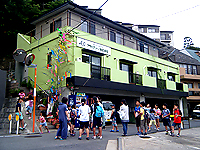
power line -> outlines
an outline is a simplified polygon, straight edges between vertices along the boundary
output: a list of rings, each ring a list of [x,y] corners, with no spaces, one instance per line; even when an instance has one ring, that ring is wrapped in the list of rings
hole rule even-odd
[[[197,8],[199,5],[200,7],[199,3],[198,5],[185,9],[171,14],[169,15],[164,16],[156,19],[147,21],[146,23],[155,21],[169,17],[175,15],[179,14],[180,13],[184,13],[182,12],[188,11],[192,9]]]

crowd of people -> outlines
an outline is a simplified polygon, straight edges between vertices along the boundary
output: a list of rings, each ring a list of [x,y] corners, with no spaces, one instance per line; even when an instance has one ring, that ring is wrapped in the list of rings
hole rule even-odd
[[[87,99],[82,99],[78,105],[72,105],[67,104],[69,100],[65,97],[62,98],[62,102],[60,102],[57,109],[57,113],[59,117],[59,127],[55,139],[59,139],[62,140],[67,139],[68,127],[70,127],[69,131],[71,136],[75,136],[75,126],[78,117],[79,123],[79,135],[78,140],[82,140],[82,134],[86,134],[86,140],[90,140],[89,134],[89,130],[93,131],[93,135],[92,139],[98,139],[96,138],[102,139],[102,127],[105,126],[105,120],[104,109],[100,97],[93,96],[91,104],[90,102],[89,105]],[[160,129],[160,120],[162,117],[163,125],[165,126],[166,134],[174,136],[174,127],[178,125],[178,132],[177,137],[180,137],[181,125],[181,118],[182,114],[179,108],[178,109],[178,104],[175,104],[173,109],[174,121],[172,125],[171,124],[170,116],[171,114],[170,110],[167,107],[166,103],[163,104],[163,110],[161,111],[156,103],[154,108],[144,102],[137,101],[136,102],[136,106],[134,110],[134,114],[136,123],[137,131],[137,135],[145,135],[152,130],[152,124],[158,132]],[[117,121],[117,114],[120,117],[123,129],[123,133],[122,136],[127,136],[128,131],[129,115],[129,107],[125,99],[121,99],[121,105],[119,111],[117,111],[114,104],[112,104],[111,121],[112,119],[112,129],[109,131],[112,132],[119,132]],[[24,130],[26,126],[24,122],[23,115],[21,111],[21,103],[25,100],[27,110],[26,110],[29,115],[28,119],[32,119],[33,101],[33,92],[32,90],[26,95],[22,90],[19,94],[19,98],[17,102],[16,109],[16,114],[19,115],[19,129]],[[42,133],[43,135],[42,126],[45,126],[46,130],[50,133],[45,118],[46,114],[42,111],[38,120],[37,121],[41,123],[39,127],[41,135]],[[98,129],[98,134],[96,134],[96,129]],[[52,109],[51,105],[48,106]]]
[[[138,131],[137,135],[147,135],[147,131],[149,131],[149,133],[152,129],[152,124],[154,124],[158,132],[160,129],[160,120],[162,117],[163,124],[165,128],[166,132],[166,136],[168,134],[172,136],[174,136],[174,127],[177,126],[178,128],[178,132],[177,137],[180,137],[181,125],[181,118],[182,114],[179,108],[178,109],[179,105],[178,104],[174,104],[173,113],[172,113],[174,116],[174,120],[172,126],[171,123],[170,117],[171,113],[170,110],[166,107],[169,106],[165,103],[163,104],[163,108],[162,112],[158,107],[158,104],[155,104],[155,107],[153,108],[150,107],[150,104],[146,104],[143,102],[136,101],[136,106],[134,111],[134,115],[135,115],[137,131]]]

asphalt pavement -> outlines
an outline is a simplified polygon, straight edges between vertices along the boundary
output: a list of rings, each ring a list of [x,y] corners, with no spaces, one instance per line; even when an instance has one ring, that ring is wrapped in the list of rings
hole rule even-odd
[[[122,131],[122,126],[123,125],[119,124],[119,128],[120,132],[118,132],[110,133],[111,127],[112,126],[107,126],[105,130],[103,130],[103,138],[101,141],[100,139],[94,140],[92,138],[92,132],[90,132],[90,140],[88,141],[85,139],[86,135],[82,135],[82,140],[78,140],[78,131],[75,132],[77,133],[75,137],[68,137],[67,140],[59,141],[61,140],[55,140],[54,138],[56,134],[56,130],[51,130],[51,133],[47,133],[45,132],[41,135],[37,134],[29,135],[25,134],[17,135],[12,135],[0,136],[0,149],[5,150],[19,149],[22,150],[48,150],[61,149],[86,150],[105,150],[107,146],[109,140],[115,140],[119,137],[121,137]],[[136,134],[137,132],[135,125],[136,124],[129,124],[128,127],[128,137],[130,137]],[[192,120],[191,123],[191,127],[200,127],[200,120]],[[161,122],[161,124],[160,131],[164,131],[164,127],[163,126]],[[153,129],[151,133],[155,133],[157,131]],[[188,125],[185,125],[185,128],[188,128]]]

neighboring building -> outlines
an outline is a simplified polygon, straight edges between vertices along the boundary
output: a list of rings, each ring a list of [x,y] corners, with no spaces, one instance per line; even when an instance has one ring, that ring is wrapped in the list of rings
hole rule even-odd
[[[160,41],[160,29],[159,31],[160,26],[154,25],[134,25],[133,30],[134,30],[140,33],[153,39],[157,41]]]
[[[160,40],[161,42],[166,44],[167,45],[174,46],[173,32],[175,31],[160,31]]]
[[[160,31],[160,26],[156,25],[134,25],[133,27],[133,31],[134,30],[140,33],[153,39],[157,41],[159,41],[165,44],[170,46],[174,46],[173,32],[175,31]]]
[[[61,68],[64,72],[67,70],[71,72],[70,77],[67,77],[65,84],[61,87],[66,90],[61,96],[68,95],[72,92],[81,92],[91,97],[98,94],[104,100],[112,100],[118,107],[122,98],[126,99],[131,109],[135,106],[135,100],[145,101],[153,106],[155,103],[159,103],[161,109],[163,103],[167,102],[172,110],[174,102],[179,102],[180,108],[186,110],[185,99],[188,95],[188,85],[180,83],[179,66],[174,63],[158,58],[158,51],[167,45],[150,38],[133,30],[131,24],[124,24],[119,22],[115,22],[102,16],[100,11],[96,14],[92,15],[86,22],[83,22],[87,17],[91,15],[94,10],[91,10],[86,7],[82,7],[71,2],[68,2],[55,9],[47,13],[40,17],[32,23],[36,26],[35,37],[31,37],[26,35],[18,34],[17,43],[17,48],[21,48],[36,55],[34,63],[37,64],[38,69],[37,82],[43,89],[47,90],[51,87],[44,82],[49,79],[44,75],[42,71],[46,65],[50,62],[49,57],[50,49],[59,50],[60,48],[58,42],[60,38],[60,34],[66,33],[74,27],[77,26],[73,33],[66,34],[67,37],[75,42],[67,50],[69,62],[65,62],[67,67]],[[33,78],[34,74],[33,70],[25,67],[23,71],[29,74],[27,75]],[[23,64],[17,63],[16,70],[19,68],[23,68]],[[73,86],[73,91],[68,90],[67,85]],[[20,78],[21,74],[18,74],[16,78]],[[57,31],[57,27],[63,32]]]
[[[180,79],[182,83],[188,84],[189,92],[189,97],[187,97],[187,101],[189,105],[189,107],[188,105],[190,113],[192,116],[192,111],[195,106],[196,105],[200,103],[200,58],[198,62],[197,58],[200,56],[195,55],[198,57],[195,57],[194,59],[193,54],[195,54],[195,50],[192,54],[191,50],[180,50],[174,49],[176,50],[172,51],[168,57],[169,61],[179,64],[180,68]]]

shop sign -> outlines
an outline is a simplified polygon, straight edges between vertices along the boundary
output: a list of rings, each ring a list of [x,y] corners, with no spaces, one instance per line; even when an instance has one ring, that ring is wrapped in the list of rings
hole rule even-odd
[[[77,46],[83,48],[93,51],[107,55],[111,55],[111,48],[97,43],[87,40],[83,39],[79,37],[77,37]]]

